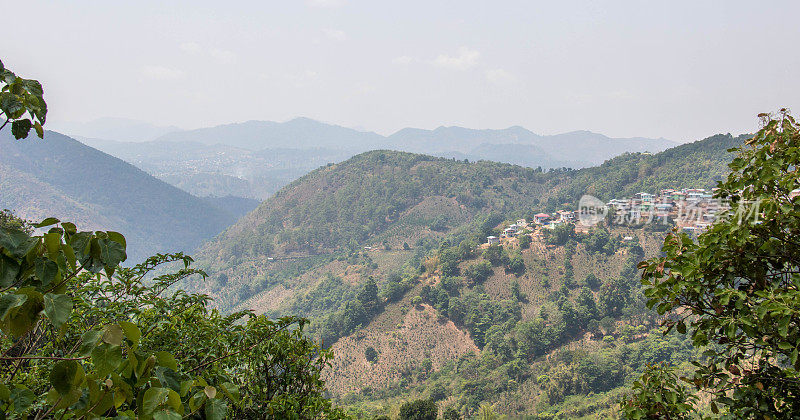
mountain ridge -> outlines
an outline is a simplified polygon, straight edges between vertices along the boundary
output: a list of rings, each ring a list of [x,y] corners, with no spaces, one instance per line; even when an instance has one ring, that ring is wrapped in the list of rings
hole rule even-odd
[[[220,232],[235,220],[234,216],[188,193],[156,179],[132,165],[57,132],[47,131],[44,139],[14,140],[8,132],[0,132],[0,185],[4,186],[0,194],[0,207],[11,209],[21,216],[33,220],[39,220],[51,216],[68,221],[76,221],[81,229],[106,229],[119,231],[128,237],[130,259],[135,262],[157,252],[191,252],[204,241]],[[30,188],[33,182],[40,188]]]
[[[487,160],[516,164],[527,167],[558,168],[580,168],[600,164],[607,159],[625,152],[659,151],[676,144],[664,139],[628,138],[617,139],[583,130],[555,135],[540,135],[518,125],[500,129],[474,129],[456,126],[441,126],[431,130],[409,127],[401,129],[387,136],[321,122],[303,116],[284,122],[253,120],[196,129],[170,132],[148,142],[120,142],[112,140],[82,137],[82,142],[130,162],[162,180],[197,195],[224,196],[230,194],[245,197],[264,199],[291,181],[322,165],[341,162],[359,153],[377,149],[395,150],[470,161]]]

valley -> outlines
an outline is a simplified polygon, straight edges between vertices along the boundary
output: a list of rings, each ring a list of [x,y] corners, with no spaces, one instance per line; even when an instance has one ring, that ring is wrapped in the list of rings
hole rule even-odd
[[[375,2],[336,0],[277,2],[53,2],[30,0],[4,6],[6,35],[0,54],[0,420],[731,420],[800,420],[800,124],[795,114],[800,87],[796,79],[799,2],[491,2]]]
[[[0,209],[11,209],[18,215],[29,220],[40,221],[47,217],[56,217],[73,222],[85,229],[109,229],[121,232],[129,238],[131,245],[127,252],[131,262],[137,263],[152,254],[170,252],[191,252],[235,221],[241,213],[248,211],[252,203],[237,203],[237,199],[226,200],[225,204],[203,200],[157,179],[131,165],[56,132],[46,131],[46,139],[28,142],[15,141],[9,132],[2,131],[0,138]]]
[[[490,400],[498,411],[516,416],[605,416],[631,380],[641,374],[646,363],[681,363],[693,349],[676,337],[660,338],[659,319],[645,308],[635,266],[643,258],[655,256],[669,225],[610,226],[587,228],[567,222],[544,228],[533,223],[543,212],[574,211],[583,193],[595,194],[603,201],[666,188],[710,188],[727,173],[728,151],[747,137],[715,136],[658,153],[625,153],[589,169],[538,169],[490,161],[463,160],[379,149],[315,168],[258,204],[247,197],[197,197],[181,192],[204,217],[217,213],[228,222],[241,219],[224,229],[224,222],[181,246],[169,229],[160,228],[160,235],[171,235],[161,249],[190,251],[205,241],[192,255],[208,276],[205,282],[191,276],[179,286],[189,292],[207,294],[222,312],[252,310],[276,318],[289,313],[310,318],[308,334],[333,351],[332,368],[323,375],[333,399],[348,409],[370,415],[393,415],[404,401],[425,397],[439,401],[440,412],[449,407],[464,413],[473,413]],[[238,167],[242,157],[271,156],[274,162],[301,162],[304,154],[311,166],[333,157],[320,150],[319,159],[298,149],[266,150],[257,153],[216,144],[213,152],[198,143],[174,143],[183,146],[161,161],[167,150],[162,142],[136,144],[128,158],[154,172],[193,161],[212,166],[197,171]],[[12,162],[19,171],[7,171],[3,182],[14,183],[18,176],[42,183],[41,190],[74,202],[69,213],[46,204],[42,210],[63,217],[87,216],[78,209],[99,209],[86,220],[102,221],[102,208],[47,176],[45,169],[21,166],[18,158]],[[26,217],[37,217],[33,202],[49,203],[50,198],[6,195],[4,199]],[[60,147],[107,156],[53,132],[47,138]],[[195,185],[199,196],[218,188],[239,193],[235,184],[217,186],[213,177]],[[137,170],[118,181],[130,184],[131,178],[175,189]],[[521,218],[531,222],[530,229],[506,238],[507,227]],[[132,166],[108,157],[109,168],[122,173]],[[131,239],[139,234],[127,225],[116,227]],[[25,145],[38,148],[34,153],[43,156],[52,145]],[[487,237],[501,237],[498,245],[486,245]],[[125,188],[125,197],[138,197],[135,189]],[[130,257],[137,258],[144,251],[131,248]]]
[[[727,150],[743,142],[746,137],[716,136],[654,154],[624,154],[592,169],[545,171],[491,162],[469,162],[385,150],[364,153],[342,163],[325,166],[294,182],[198,251],[197,262],[211,274],[205,283],[183,283],[186,289],[210,294],[225,311],[249,308],[275,316],[293,312],[313,319],[309,332],[334,351],[333,367],[326,376],[332,396],[344,405],[366,413],[394,415],[401,402],[443,393],[457,396],[440,401],[440,410],[450,406],[464,412],[475,412],[485,401],[493,401],[497,410],[506,414],[579,417],[607,415],[627,383],[641,373],[647,363],[667,362],[680,364],[693,349],[682,338],[660,336],[659,319],[646,309],[638,287],[636,264],[644,258],[655,256],[670,226],[652,225],[602,227],[594,229],[537,229],[523,245],[518,238],[502,239],[501,246],[486,247],[486,236],[502,236],[503,229],[521,217],[531,221],[541,211],[574,210],[581,195],[587,190],[606,200],[637,192],[686,187],[711,188],[725,175],[731,156]],[[592,379],[570,379],[577,369],[593,369]]]

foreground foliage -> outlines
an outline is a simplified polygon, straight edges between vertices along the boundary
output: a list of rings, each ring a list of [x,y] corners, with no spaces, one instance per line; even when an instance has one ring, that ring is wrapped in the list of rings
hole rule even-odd
[[[800,241],[800,200],[794,195],[800,186],[797,166],[800,161],[800,137],[797,122],[784,110],[775,118],[762,114],[764,126],[746,145],[738,149],[739,155],[730,165],[732,171],[717,193],[718,197],[728,200],[732,207],[726,219],[715,224],[695,241],[684,235],[669,235],[663,247],[665,257],[648,260],[641,265],[649,306],[662,314],[671,313],[674,317],[665,322],[680,333],[690,335],[696,347],[704,349],[704,358],[693,362],[697,370],[686,380],[697,390],[711,394],[710,411],[739,418],[758,418],[787,419],[800,417],[800,357]],[[660,407],[648,406],[633,398],[621,405],[627,417],[675,417],[680,407],[674,404]]]
[[[49,219],[35,226],[50,229],[45,233],[33,236],[9,221],[0,227],[0,351],[0,410],[14,417],[46,418],[53,415],[62,418],[103,417],[157,419],[203,418],[216,420],[226,417],[259,418],[292,414],[298,418],[312,418],[323,414],[334,419],[341,415],[322,395],[325,386],[319,375],[332,356],[302,334],[307,320],[288,317],[273,321],[244,310],[226,316],[211,308],[208,296],[169,291],[169,287],[186,277],[205,274],[190,267],[191,258],[180,254],[157,255],[129,269],[119,266],[126,258],[124,237],[117,232],[79,232],[73,224]],[[158,266],[179,264],[178,270],[144,281]]]
[[[5,120],[0,126],[0,130],[10,123],[12,132],[16,139],[26,138],[32,128],[39,137],[43,138],[44,133],[42,125],[46,122],[47,106],[43,98],[43,88],[37,80],[25,79],[16,75],[4,66],[0,60],[0,111]]]

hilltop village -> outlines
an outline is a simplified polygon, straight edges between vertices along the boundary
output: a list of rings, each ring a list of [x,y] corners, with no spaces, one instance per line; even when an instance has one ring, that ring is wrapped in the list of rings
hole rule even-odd
[[[715,189],[708,190],[700,188],[685,188],[680,190],[674,189],[663,189],[657,194],[642,192],[628,198],[611,199],[601,210],[611,224],[620,225],[639,226],[647,224],[659,224],[677,227],[680,231],[695,236],[707,229],[729,206],[722,200],[714,197]],[[533,233],[538,228],[553,229],[563,224],[573,224],[576,231],[588,231],[593,225],[581,217],[583,209],[576,210],[560,210],[553,213],[539,213],[534,215],[532,220],[520,219],[504,228],[500,236],[488,236],[486,245],[500,244],[502,239]]]

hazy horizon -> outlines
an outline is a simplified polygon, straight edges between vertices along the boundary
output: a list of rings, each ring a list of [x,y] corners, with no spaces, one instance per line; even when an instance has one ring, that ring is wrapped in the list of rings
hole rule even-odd
[[[362,132],[378,134],[384,137],[389,137],[406,129],[434,130],[444,128],[463,128],[471,130],[490,130],[499,131],[516,127],[521,127],[528,130],[537,135],[549,136],[579,132],[590,132],[611,137],[603,133],[582,129],[577,129],[565,131],[548,133],[538,132],[528,127],[518,124],[502,127],[476,127],[452,125],[442,125],[434,127],[403,127],[387,133],[383,133],[368,129],[362,126],[348,126],[329,121],[324,121],[300,115],[283,120],[247,120],[226,122],[216,125],[186,128],[173,125],[163,126],[144,121],[122,117],[102,117],[88,121],[68,121],[51,123],[47,129],[64,134],[82,137],[110,140],[119,140],[101,136],[92,136],[84,132],[95,130],[97,125],[107,124],[111,126],[117,124],[146,125],[148,129],[161,129],[166,133],[178,131],[190,131],[229,125],[243,124],[253,122],[262,122],[282,124],[301,119],[312,120],[319,123],[333,126],[337,126]],[[120,140],[118,141],[144,142],[154,140],[161,136],[160,134],[141,139]],[[673,141],[676,145],[682,143],[664,137],[659,137],[654,139]],[[723,133],[715,133],[704,136],[704,138],[715,134],[725,134]],[[643,136],[631,136],[630,138],[645,137]],[[687,140],[692,142],[701,138]],[[746,134],[744,133],[731,133],[735,134]]]
[[[313,0],[287,3],[240,2],[229,8],[213,2],[57,3],[34,1],[11,5],[9,13],[35,15],[42,30],[27,31],[27,19],[7,21],[9,33],[20,36],[0,48],[3,63],[18,74],[42,81],[50,110],[49,127],[107,117],[118,117],[190,129],[254,120],[284,121],[301,116],[327,123],[388,135],[404,127],[431,129],[441,126],[498,129],[518,125],[543,135],[586,130],[612,137],[664,138],[681,143],[720,133],[745,133],[757,130],[756,114],[798,105],[800,86],[790,70],[800,67],[800,52],[784,45],[798,33],[793,17],[800,11],[800,4],[785,1],[773,7],[743,2],[675,2],[655,5],[626,2],[599,5],[588,1],[570,4],[507,2],[501,7],[478,2],[406,3],[401,6],[344,0]]]

